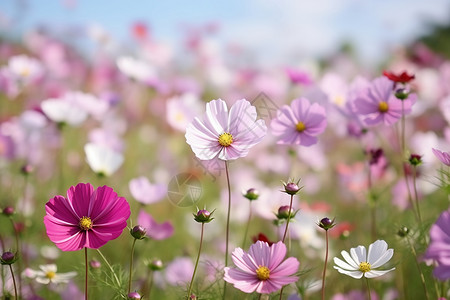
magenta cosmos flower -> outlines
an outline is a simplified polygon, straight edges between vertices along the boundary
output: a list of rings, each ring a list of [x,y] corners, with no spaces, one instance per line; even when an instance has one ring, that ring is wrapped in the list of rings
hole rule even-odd
[[[272,120],[271,125],[272,132],[274,135],[279,137],[277,144],[285,144],[309,146],[317,143],[317,136],[324,132],[327,124],[325,110],[323,107],[316,103],[312,104],[305,98],[294,99],[290,106],[285,105],[280,109],[278,110],[276,118]]]
[[[95,191],[91,184],[80,183],[76,186],[72,186],[67,192],[67,198],[58,195],[48,201],[46,205],[46,214],[44,221],[48,237],[63,251],[72,251],[79,250],[86,247],[94,249],[98,249],[109,241],[118,238],[126,226],[130,213],[130,207],[126,199],[122,197],[118,197],[111,187],[106,186],[98,187]]]
[[[448,166],[450,166],[450,153],[441,151],[437,149],[433,148],[432,147],[432,151],[435,156],[444,164]]]
[[[380,77],[373,80],[371,84],[366,91],[359,96],[355,101],[356,112],[364,117],[364,123],[369,126],[374,126],[382,123],[386,125],[391,125],[397,122],[402,116],[402,102],[403,104],[403,114],[410,114],[412,106],[416,100],[416,94],[410,94],[408,98],[404,100],[397,99],[393,94],[394,82],[385,77]]]
[[[265,135],[267,130],[264,120],[257,120],[257,115],[256,108],[244,99],[237,101],[231,108],[229,112],[226,104],[222,99],[213,100],[206,104],[206,114],[201,118],[196,117],[187,127],[185,136],[188,143],[197,157],[202,160],[210,160],[217,157],[222,160],[233,160],[247,155],[251,147],[260,142]]]
[[[270,246],[267,242],[257,241],[255,244],[251,245],[248,253],[244,252],[241,248],[237,248],[233,251],[232,256],[233,261],[237,268],[225,268],[224,280],[234,285],[234,287],[246,293],[250,293],[255,292],[263,294],[268,294],[280,289],[285,285],[298,281],[298,276],[291,276],[299,269],[299,263],[296,258],[290,257],[283,261],[286,255],[286,247],[281,241]]]
[[[450,279],[450,211],[444,211],[437,220],[435,224],[433,224],[430,230],[430,243],[428,248],[425,254],[425,259],[430,259],[434,260],[437,264],[433,272],[434,275],[440,280],[444,281]]]

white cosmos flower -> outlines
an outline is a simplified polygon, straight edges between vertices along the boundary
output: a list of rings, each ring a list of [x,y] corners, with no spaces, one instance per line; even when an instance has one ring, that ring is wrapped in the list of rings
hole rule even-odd
[[[7,68],[12,76],[19,80],[23,82],[28,82],[37,78],[43,74],[44,70],[41,62],[34,58],[29,57],[25,55],[18,55],[12,57],[9,59]]]
[[[88,115],[86,111],[76,102],[72,101],[66,101],[66,99],[47,99],[41,103],[41,107],[46,116],[53,121],[57,123],[66,123],[72,126],[77,126],[84,122]]]
[[[30,278],[34,278],[38,283],[45,284],[53,283],[57,284],[62,283],[68,283],[70,279],[71,279],[78,274],[75,272],[61,273],[57,274],[57,266],[54,264],[49,264],[47,265],[39,265],[40,270],[33,270],[28,268],[23,272],[24,276]]]
[[[376,270],[390,260],[392,258],[394,250],[392,249],[388,249],[387,243],[383,240],[378,240],[369,246],[368,254],[366,250],[365,246],[360,246],[350,249],[350,254],[346,251],[342,251],[341,253],[346,262],[336,257],[334,259],[335,266],[334,267],[339,272],[357,279],[364,277],[369,278],[377,277],[385,274],[395,269],[394,267],[388,270]]]
[[[124,159],[122,153],[116,151],[106,146],[92,143],[87,143],[84,148],[86,155],[87,161],[92,170],[98,174],[109,176],[113,174],[122,164]]]
[[[117,59],[116,63],[119,70],[126,75],[134,80],[141,81],[145,82],[156,77],[156,72],[154,68],[145,61],[139,60],[129,56],[122,56]]]

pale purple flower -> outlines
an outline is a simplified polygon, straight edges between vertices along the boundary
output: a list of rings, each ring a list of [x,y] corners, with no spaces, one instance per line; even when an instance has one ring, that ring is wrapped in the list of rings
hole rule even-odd
[[[271,129],[273,134],[278,137],[278,144],[284,144],[310,146],[317,143],[317,136],[324,132],[327,124],[325,109],[323,107],[316,103],[311,104],[307,98],[299,98],[292,101],[291,106],[285,105],[278,110],[276,118],[271,121]]]
[[[186,93],[180,96],[173,97],[167,100],[166,113],[166,119],[170,126],[177,130],[185,132],[187,127],[190,124],[196,115],[200,114],[201,110],[201,102],[198,96],[192,93]]]
[[[196,117],[188,126],[186,130],[186,140],[197,157],[202,160],[210,160],[217,157],[222,160],[233,160],[247,155],[250,148],[260,142],[265,135],[267,129],[263,119],[257,120],[257,115],[256,108],[244,99],[237,101],[231,108],[229,112],[225,101],[220,99],[213,100],[206,104],[206,114],[201,118]]]
[[[190,281],[194,269],[194,265],[190,257],[178,257],[168,264],[165,271],[165,275],[167,282],[171,285],[184,285]]]
[[[237,248],[233,251],[232,256],[233,261],[237,268],[225,267],[224,280],[234,285],[234,287],[246,293],[251,293],[255,292],[263,294],[269,294],[281,289],[283,286],[298,281],[298,276],[291,276],[298,271],[299,265],[298,259],[291,257],[284,260],[287,251],[285,245],[281,241],[270,246],[267,242],[257,241],[255,244],[251,245],[248,253],[244,252],[241,248]]]
[[[10,57],[8,63],[7,68],[12,77],[22,83],[28,83],[42,76],[44,72],[44,70],[41,62],[34,58],[29,57],[25,55],[19,55]]]
[[[174,228],[170,221],[167,221],[161,224],[157,223],[150,214],[146,213],[144,210],[140,210],[137,220],[137,224],[138,224],[146,229],[146,235],[152,239],[157,240],[163,240],[168,238],[172,236],[174,232]]]
[[[394,82],[383,76],[384,77],[379,77],[373,80],[371,84],[355,101],[356,112],[361,115],[365,116],[364,123],[369,126],[374,126],[382,123],[386,125],[391,125],[397,122],[402,116],[402,102],[403,104],[403,114],[410,114],[412,106],[416,100],[416,94],[411,94],[406,100],[400,100],[395,97],[393,93]]]
[[[448,152],[444,152],[434,148],[432,148],[432,151],[435,156],[444,164],[448,166],[450,166],[450,153]]]
[[[450,211],[447,211],[442,212],[435,224],[433,224],[430,230],[430,243],[424,257],[426,259],[431,259],[436,261],[437,265],[433,271],[434,276],[443,281],[450,279]]]
[[[129,189],[133,197],[139,202],[143,204],[150,204],[158,202],[162,200],[167,194],[168,190],[167,185],[163,184],[151,184],[149,180],[146,177],[142,176],[137,178],[133,179],[129,182]]]

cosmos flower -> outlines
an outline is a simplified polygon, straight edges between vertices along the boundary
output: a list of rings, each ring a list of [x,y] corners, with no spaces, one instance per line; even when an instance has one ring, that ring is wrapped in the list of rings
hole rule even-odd
[[[267,129],[264,120],[256,120],[257,116],[256,108],[244,99],[237,101],[231,108],[229,112],[225,101],[220,99],[213,100],[206,104],[206,114],[201,118],[196,117],[188,126],[186,130],[186,140],[197,157],[202,160],[210,160],[217,157],[222,160],[233,160],[247,155],[251,147],[260,142],[265,135]]]
[[[144,210],[140,210],[137,220],[137,224],[141,225],[142,227],[146,229],[146,235],[150,238],[156,240],[163,240],[168,238],[172,236],[174,232],[174,228],[170,221],[167,221],[161,224],[157,223],[150,214],[146,213]]]
[[[277,144],[284,144],[310,146],[317,143],[317,136],[324,132],[327,124],[325,110],[323,107],[316,103],[312,104],[305,98],[294,99],[290,106],[284,105],[277,113],[277,117],[271,121],[271,129],[273,134],[279,137]]]
[[[438,264],[433,271],[434,276],[443,281],[450,279],[450,251],[449,253],[450,245],[450,211],[444,211],[439,217],[435,224],[432,225],[430,231],[430,243],[424,257],[426,259],[432,259]]]
[[[338,272],[352,277],[358,279],[363,277],[370,278],[378,277],[387,273],[395,269],[394,267],[388,270],[378,270],[378,268],[388,262],[393,257],[393,249],[388,249],[387,243],[383,240],[377,240],[369,246],[368,254],[364,246],[360,246],[350,249],[350,254],[346,251],[342,251],[341,253],[346,262],[336,257],[334,259],[335,266],[333,267],[338,270]]]
[[[86,156],[87,161],[92,170],[96,173],[103,176],[109,176],[116,172],[123,162],[124,158],[122,154],[106,146],[98,144],[91,143],[87,143],[84,148]]]
[[[166,111],[166,119],[170,126],[177,130],[185,132],[187,127],[192,121],[196,115],[200,114],[202,108],[200,100],[198,96],[192,93],[185,93],[184,95],[178,96],[173,97],[167,100]]]
[[[167,194],[168,190],[167,185],[163,184],[151,184],[149,180],[144,176],[132,179],[129,183],[129,189],[133,197],[139,202],[146,205],[158,202],[162,200]]]
[[[46,204],[46,214],[44,218],[44,223],[46,228],[47,234],[51,241],[55,243],[57,247],[63,251],[75,251],[87,247],[87,248],[98,249],[109,241],[118,238],[126,226],[130,213],[130,207],[126,199],[122,197],[118,197],[111,187],[106,186],[98,187],[95,191],[91,184],[80,183],[76,186],[72,186],[67,192],[67,198],[59,195],[49,200]]]
[[[41,105],[41,109],[49,119],[56,123],[67,124],[71,126],[78,126],[82,124],[86,119],[88,115],[85,109],[81,107],[79,103],[72,97],[64,97],[60,99],[53,98],[42,101]]]
[[[44,69],[41,62],[34,58],[29,57],[25,55],[16,55],[18,56],[13,56],[9,58],[7,68],[9,74],[15,79],[23,83],[27,83],[32,81],[38,78],[43,75]]]
[[[397,74],[385,70],[384,72],[383,70],[383,75],[392,81],[398,83],[407,83],[414,79],[415,77],[415,75],[410,75],[405,71],[404,70],[401,74]]]
[[[296,258],[290,257],[283,261],[286,255],[286,246],[281,241],[270,246],[266,242],[258,241],[255,244],[251,245],[248,253],[244,252],[241,248],[237,248],[233,251],[232,256],[233,261],[237,268],[226,267],[225,270],[224,280],[234,285],[234,287],[246,293],[251,293],[256,292],[262,294],[268,294],[276,291],[280,289],[285,285],[298,281],[298,276],[291,276],[299,269],[299,263]]]
[[[435,156],[444,164],[448,166],[450,166],[450,153],[441,151],[437,149],[433,148],[432,147],[432,151]]]
[[[408,98],[402,101],[396,98],[393,94],[393,90],[394,82],[385,77],[379,77],[374,80],[366,91],[367,92],[361,94],[354,102],[357,113],[364,116],[364,123],[369,126],[374,126],[382,123],[386,125],[391,125],[397,122],[402,116],[402,102],[403,104],[403,114],[410,114],[412,106],[416,100],[415,94],[410,94]]]
[[[77,274],[77,272],[57,273],[57,266],[54,264],[50,264],[46,265],[39,265],[40,270],[34,270],[27,268],[23,273],[24,276],[29,278],[34,279],[39,283],[43,284],[56,283],[54,284],[64,283],[68,283],[70,279],[74,278]]]

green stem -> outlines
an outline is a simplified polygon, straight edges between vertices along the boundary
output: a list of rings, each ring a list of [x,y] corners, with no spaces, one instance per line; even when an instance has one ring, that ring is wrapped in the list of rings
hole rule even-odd
[[[324,267],[323,271],[322,282],[322,300],[326,299],[325,298],[325,284],[326,270],[328,258],[328,251],[329,245],[328,234],[328,230],[325,230],[326,234],[326,251]]]
[[[409,238],[407,237],[406,237],[408,244],[414,256],[414,260],[420,274],[421,282],[424,289],[425,295],[427,300],[429,300],[428,292],[427,289],[423,272],[418,261],[418,259],[416,251]]]
[[[18,296],[16,284],[15,278],[12,266],[10,263],[9,266],[13,282],[15,297],[15,299],[19,299]]]
[[[108,261],[99,249],[97,249],[97,251],[102,258],[105,262],[109,268],[113,275],[117,283],[117,287],[120,287],[121,285],[121,284],[114,270]]]
[[[88,300],[88,262],[87,247],[83,248],[85,249],[85,300]]]
[[[130,258],[129,276],[128,289],[128,295],[131,291],[131,284],[132,278],[133,260],[134,251],[136,240],[137,239],[134,239],[132,245],[131,253]]]
[[[252,215],[251,205],[252,201],[250,199],[249,202],[249,213],[247,222],[246,226],[243,240],[242,245],[242,249],[245,249],[245,245],[248,233],[250,223]]]
[[[195,275],[197,270],[200,256],[202,248],[203,239],[204,229],[204,223],[202,223],[201,229],[201,233],[199,249],[196,261],[195,266],[191,280],[187,296],[187,300],[190,297],[194,280]]]
[[[282,240],[283,244],[284,243],[288,230],[288,226],[290,221],[292,210],[293,199],[294,195],[291,195],[289,210],[289,212],[285,228],[284,234]]]
[[[413,186],[415,202],[416,206],[417,214],[420,226],[421,229],[422,227],[422,220],[419,203],[417,188],[417,170],[415,166],[413,168]]]
[[[154,281],[153,276],[154,278],[154,271],[150,271],[151,273],[149,277],[150,278],[149,281],[148,295],[147,299],[150,299],[150,297]]]
[[[371,291],[369,281],[367,277],[365,277],[367,286],[368,294],[368,299],[371,300]]]
[[[229,162],[225,161],[225,168],[227,181],[228,195],[228,207],[227,211],[226,232],[226,239],[225,260],[225,268],[228,264],[228,258],[229,238],[229,225],[230,221],[231,201],[231,189],[229,175],[228,167],[228,163]],[[224,299],[225,299],[227,284],[226,280],[224,282],[223,300]]]
[[[19,233],[14,223],[12,216],[9,217],[14,233],[15,237],[15,241],[16,251],[15,250],[16,255],[21,254],[20,240]],[[18,259],[17,264],[17,270],[19,274],[21,274],[22,270],[22,257],[24,256],[22,256]],[[22,285],[22,281],[21,276],[19,276],[18,279],[19,292],[19,296],[21,296]]]

